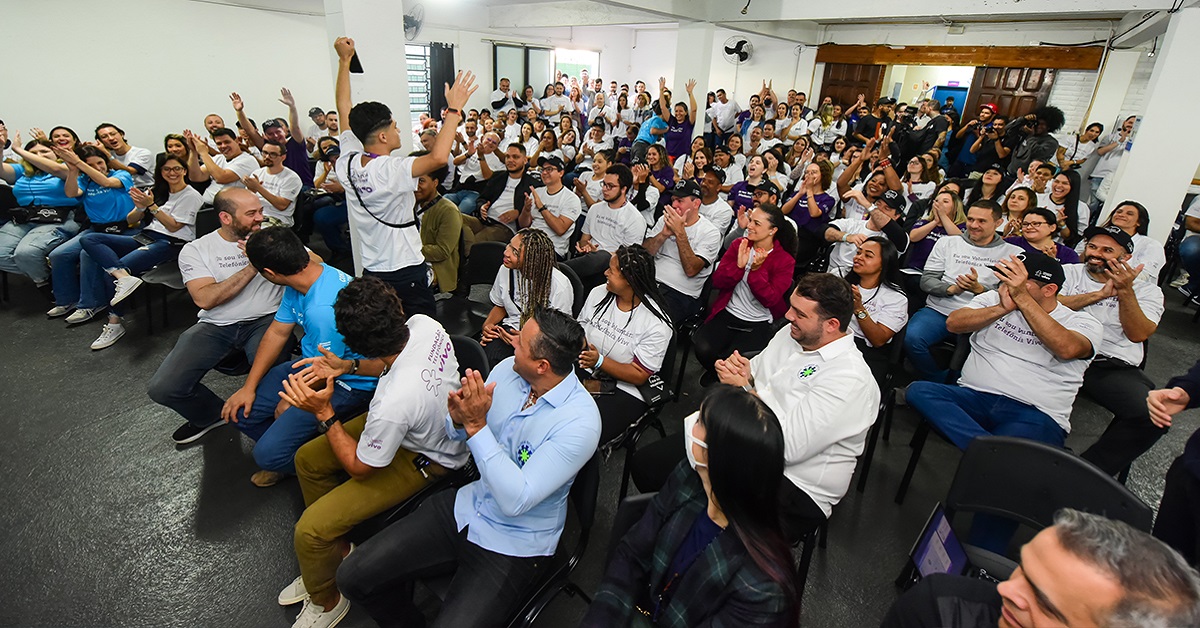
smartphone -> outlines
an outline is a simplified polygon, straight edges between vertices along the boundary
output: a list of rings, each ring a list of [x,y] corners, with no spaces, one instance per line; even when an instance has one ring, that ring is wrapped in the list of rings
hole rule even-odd
[[[134,241],[143,246],[148,246],[154,244],[156,240],[153,238],[143,233],[138,233],[133,236]]]
[[[355,52],[352,57],[350,61],[349,68],[349,72],[353,74],[363,74],[363,68],[359,59],[357,52]]]

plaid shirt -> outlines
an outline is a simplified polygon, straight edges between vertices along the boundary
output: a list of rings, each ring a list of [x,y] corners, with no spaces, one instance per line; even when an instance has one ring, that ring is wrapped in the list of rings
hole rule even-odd
[[[707,498],[700,479],[685,461],[676,468],[663,488],[653,500],[644,516],[619,543],[600,588],[581,625],[587,627],[643,626],[650,625],[675,628],[699,626],[783,626],[788,624],[788,613],[797,612],[788,607],[781,588],[757,567],[733,530],[727,530],[716,538],[675,583],[671,599],[661,610],[656,623],[637,609],[638,601],[656,599],[655,594],[670,577],[667,573],[672,560],[697,517],[707,506]]]

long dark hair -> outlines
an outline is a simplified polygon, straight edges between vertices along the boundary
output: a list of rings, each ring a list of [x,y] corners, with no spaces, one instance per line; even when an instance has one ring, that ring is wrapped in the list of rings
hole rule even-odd
[[[1066,216],[1066,225],[1070,232],[1070,236],[1064,239],[1064,243],[1071,248],[1080,241],[1082,235],[1079,231],[1079,221],[1078,210],[1081,194],[1081,180],[1077,170],[1069,169],[1057,173],[1067,178],[1070,185],[1070,190],[1063,201],[1063,209]]]
[[[780,586],[793,611],[788,613],[790,627],[799,619],[798,598],[791,552],[780,525],[778,513],[778,491],[784,476],[784,440],[779,420],[771,409],[757,396],[728,385],[718,385],[712,389],[700,406],[699,423],[705,427],[708,447],[708,475],[713,496],[755,565]]]
[[[878,244],[880,248],[881,265],[880,274],[880,285],[884,285],[903,294],[905,293],[902,284],[898,249],[894,245],[891,240],[883,236],[873,236],[867,239],[862,243],[872,242]],[[845,277],[846,281],[852,285],[861,285],[861,277],[852,269]]]
[[[1116,205],[1116,206],[1101,226],[1107,227],[1112,225],[1112,220],[1116,210],[1124,206],[1131,206],[1138,212],[1138,224],[1135,230],[1137,234],[1145,236],[1148,234],[1148,228],[1150,220],[1149,213],[1145,206],[1139,202],[1131,200],[1126,200]]]
[[[997,201],[1004,196],[1003,178],[995,187],[991,196],[985,198],[983,192],[984,183],[979,178],[975,183],[967,194],[963,204],[968,207],[977,201],[983,199]]]
[[[768,217],[769,221],[777,230],[774,236],[775,243],[794,258],[798,243],[795,229],[777,205],[770,203],[762,203],[757,209],[763,211]]]
[[[186,173],[188,166],[182,159],[167,152],[165,157],[158,163],[155,171],[152,192],[155,202],[161,204],[166,203],[170,195],[169,183],[164,178],[162,172],[167,163],[172,161],[185,168],[184,177],[184,183],[187,184]]]
[[[665,302],[656,280],[654,257],[640,244],[621,245],[615,253],[621,274],[630,285],[636,298],[656,317],[670,325],[673,325],[666,313]],[[609,291],[596,307],[594,311],[597,315],[606,310],[609,305],[615,302],[616,295]]]

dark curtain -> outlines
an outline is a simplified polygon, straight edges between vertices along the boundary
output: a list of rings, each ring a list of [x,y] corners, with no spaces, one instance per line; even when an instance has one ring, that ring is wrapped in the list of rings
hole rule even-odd
[[[437,43],[430,43],[430,115],[440,121],[442,108],[447,106],[444,87],[446,84],[453,83],[455,78],[454,55],[454,48],[453,44]]]

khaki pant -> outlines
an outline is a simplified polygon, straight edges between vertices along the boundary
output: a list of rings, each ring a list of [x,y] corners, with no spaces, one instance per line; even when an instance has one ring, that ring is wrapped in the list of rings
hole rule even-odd
[[[402,448],[398,449],[392,464],[376,470],[364,479],[351,478],[343,481],[346,472],[332,450],[327,436],[321,436],[300,447],[295,458],[296,471],[306,507],[294,530],[294,545],[305,587],[314,603],[329,609],[332,602],[335,575],[342,558],[337,541],[358,524],[399,504],[414,494],[429,481],[416,468],[413,462],[417,455]],[[343,424],[345,431],[354,438],[359,438],[364,430],[366,418],[365,414]],[[425,469],[431,478],[436,478],[446,471],[434,462]]]
[[[473,216],[468,216],[464,215],[462,219],[464,226],[474,234],[474,240],[477,242],[492,241],[503,242],[508,242],[514,235],[513,231],[501,224],[486,225],[479,219]]]

